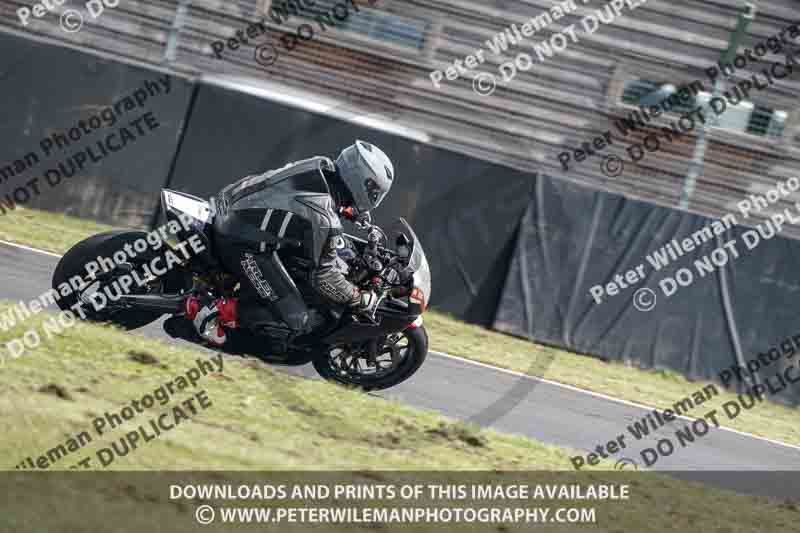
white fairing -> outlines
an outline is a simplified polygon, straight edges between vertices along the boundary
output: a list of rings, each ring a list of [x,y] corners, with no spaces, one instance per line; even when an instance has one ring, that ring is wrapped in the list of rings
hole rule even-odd
[[[174,209],[187,214],[204,223],[210,222],[211,214],[211,209],[208,202],[196,200],[187,196],[171,191],[163,191],[165,204]]]
[[[413,273],[414,286],[422,291],[426,306],[430,303],[431,291],[431,274],[429,264],[421,243],[411,227],[405,219],[401,218],[400,221],[404,228],[406,234],[410,237],[412,249],[407,271]]]
[[[410,266],[415,269],[414,276],[414,285],[423,292],[424,298],[427,306],[430,300],[431,294],[431,276],[429,264],[422,248],[419,242],[415,242],[413,254],[411,259]]]

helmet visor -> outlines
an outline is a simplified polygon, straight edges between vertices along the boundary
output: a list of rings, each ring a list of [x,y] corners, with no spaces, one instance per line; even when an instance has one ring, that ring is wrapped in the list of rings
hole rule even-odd
[[[368,178],[364,183],[368,198],[372,207],[376,209],[388,192],[388,189],[382,188],[373,178]]]

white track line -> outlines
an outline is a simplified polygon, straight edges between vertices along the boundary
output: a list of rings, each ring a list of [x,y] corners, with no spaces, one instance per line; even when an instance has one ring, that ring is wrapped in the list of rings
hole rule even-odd
[[[558,382],[491,365],[442,352],[431,351],[430,353],[464,363],[511,375],[520,378],[543,382],[553,386],[559,387],[584,394],[648,411],[656,410],[658,408],[625,400]],[[800,451],[800,446],[790,444],[726,427],[720,425],[719,429],[743,436]],[[25,250],[59,258],[62,255],[7,241],[0,240],[0,244],[20,248]],[[675,416],[691,422],[695,419],[681,415]]]
[[[62,257],[62,255],[51,252],[11,242],[2,240],[0,240],[0,244],[4,244],[13,247],[24,249],[28,251],[36,252],[58,258]]]
[[[468,364],[515,376],[520,378],[543,382],[551,385],[603,399],[649,411],[655,410],[664,411],[662,409],[644,404],[637,403],[569,385],[537,376],[533,376],[519,372],[456,356],[442,352],[430,351],[430,353],[443,357],[459,361]],[[765,441],[777,445],[800,451],[800,446],[795,445],[752,434],[723,426],[714,429],[722,430],[758,440]],[[693,423],[697,419],[681,415],[675,414],[676,418],[680,418]]]

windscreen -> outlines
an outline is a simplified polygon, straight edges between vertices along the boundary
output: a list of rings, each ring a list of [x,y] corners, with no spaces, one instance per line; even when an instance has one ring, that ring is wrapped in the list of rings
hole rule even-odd
[[[403,231],[408,236],[411,241],[411,253],[407,271],[413,274],[415,287],[422,291],[425,299],[426,305],[430,302],[431,290],[431,276],[428,261],[421,243],[411,227],[404,218],[400,218],[400,222],[403,227]]]

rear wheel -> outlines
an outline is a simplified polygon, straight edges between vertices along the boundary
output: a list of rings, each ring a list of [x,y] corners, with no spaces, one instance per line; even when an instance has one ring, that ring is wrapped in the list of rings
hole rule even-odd
[[[93,281],[87,274],[86,265],[100,257],[112,258],[115,252],[122,250],[124,246],[146,236],[146,233],[138,231],[114,231],[93,236],[79,243],[69,250],[60,260],[53,274],[52,285],[54,290],[64,283],[70,284],[70,280],[78,276],[83,280],[84,284],[82,288],[60,298],[57,303],[62,310],[66,310],[80,302],[87,319],[95,321],[111,322],[125,329],[137,329],[159,318],[163,313],[147,312],[123,307],[109,298],[107,304],[97,312],[89,297],[92,294],[112,286],[113,282],[134,269],[143,281],[146,277],[141,266],[155,256],[155,252],[139,254],[128,262],[121,263],[108,272],[100,272]],[[141,287],[134,283],[126,294],[146,294],[156,291],[160,288],[161,281],[153,278]],[[117,295],[118,288],[109,288],[112,294]],[[101,303],[103,298],[95,297]]]
[[[428,338],[424,326],[410,328],[398,333],[390,335],[379,341],[375,357],[371,358],[365,345],[348,345],[331,348],[329,352],[313,361],[314,368],[325,379],[360,388],[367,391],[385,389],[397,385],[412,376],[420,367],[426,358],[428,349]]]

